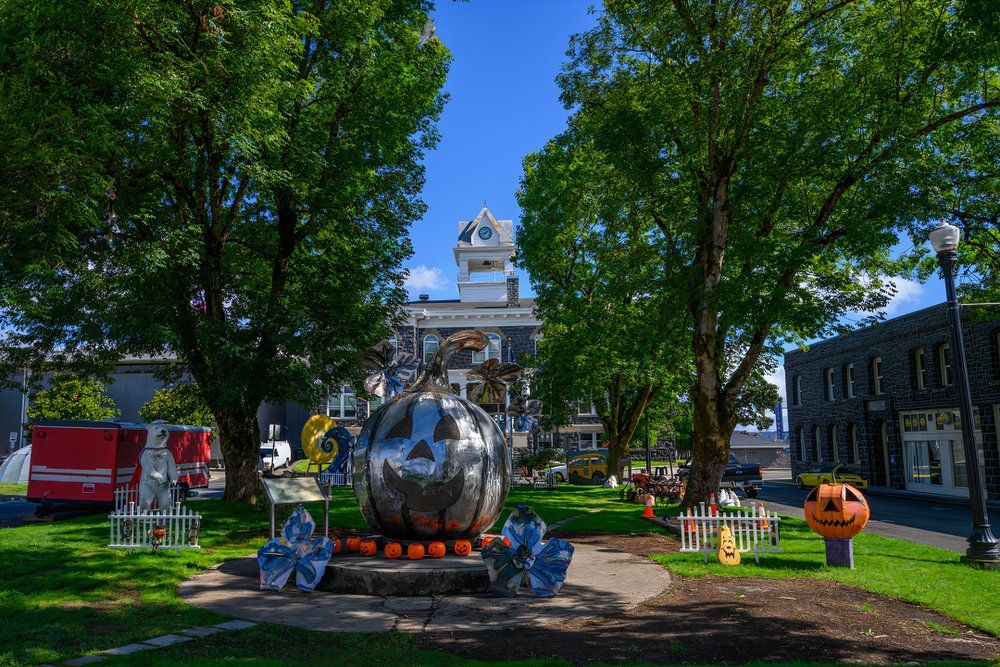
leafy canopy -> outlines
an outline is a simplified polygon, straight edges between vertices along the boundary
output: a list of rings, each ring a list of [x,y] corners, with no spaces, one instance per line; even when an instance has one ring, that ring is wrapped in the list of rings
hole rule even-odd
[[[98,421],[113,419],[119,417],[121,413],[112,398],[107,395],[105,385],[97,379],[66,373],[57,373],[51,376],[48,386],[32,393],[26,412],[31,423],[41,420],[65,420]]]
[[[216,419],[205,402],[196,384],[186,383],[172,388],[163,388],[155,390],[152,398],[140,407],[139,414],[142,419],[147,422],[162,420],[170,424],[201,426],[211,426]]]

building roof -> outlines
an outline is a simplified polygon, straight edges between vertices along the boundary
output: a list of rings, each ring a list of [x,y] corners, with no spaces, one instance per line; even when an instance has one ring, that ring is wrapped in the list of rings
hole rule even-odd
[[[488,208],[485,201],[483,207],[480,211],[471,221],[459,221],[458,226],[459,231],[458,240],[459,244],[472,244],[472,234],[479,225],[485,216],[493,227],[497,230],[498,238],[500,244],[513,244],[513,220],[498,220]]]
[[[534,305],[534,298],[522,297],[520,301],[520,306],[510,306],[505,302],[462,302],[458,299],[438,300],[418,300],[406,302],[406,307],[438,312],[476,310],[504,310],[509,308],[520,309],[532,309]]]
[[[734,448],[779,448],[787,446],[783,442],[764,438],[758,434],[742,431],[734,431],[730,440],[730,446]]]

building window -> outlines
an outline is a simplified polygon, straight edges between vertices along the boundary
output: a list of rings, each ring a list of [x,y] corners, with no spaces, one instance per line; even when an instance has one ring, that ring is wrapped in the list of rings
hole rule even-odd
[[[852,456],[853,463],[860,463],[861,461],[860,448],[857,424],[850,424],[850,441]]]
[[[335,418],[348,419],[356,418],[356,395],[352,387],[342,386],[337,393],[331,393],[328,398],[327,416]]]
[[[855,395],[853,369],[853,363],[848,363],[843,367],[844,383],[845,397],[850,398],[854,398]]]
[[[824,379],[825,399],[828,401],[834,401],[834,372],[832,368],[828,368],[824,370]]]
[[[923,348],[916,348],[913,352],[914,381],[916,390],[923,391],[926,387],[926,373],[924,359],[924,352]]]
[[[433,357],[439,346],[439,342],[437,336],[430,334],[424,337],[422,345],[423,345],[423,359],[424,363],[429,363]]]
[[[594,404],[590,401],[580,400],[577,405],[578,415],[596,415],[596,408]]]
[[[597,449],[601,447],[603,443],[603,434],[599,433],[579,433],[580,443],[579,445],[580,449]]]
[[[821,461],[820,452],[821,446],[820,442],[821,436],[821,429],[818,425],[813,427],[812,457],[811,455],[811,460],[816,461]]]
[[[801,378],[798,374],[792,378],[792,382],[793,388],[792,397],[793,405],[798,406],[802,406],[801,397]]]
[[[942,386],[950,386],[953,384],[953,380],[951,370],[951,366],[949,357],[950,345],[946,343],[939,346],[939,363],[941,383]]]
[[[872,369],[874,393],[880,395],[884,394],[884,380],[882,362],[881,357],[877,357],[872,360]]]
[[[394,335],[390,337],[389,336],[388,341],[392,346],[394,350],[394,355],[393,360],[397,359],[399,354],[398,341],[397,337]]]
[[[499,335],[491,333],[487,334],[490,343],[483,351],[473,351],[472,356],[472,362],[474,365],[483,363],[488,359],[501,359],[501,340]]]
[[[806,460],[805,436],[805,432],[803,427],[799,427],[797,434],[797,439],[798,455],[799,460]]]
[[[830,425],[828,433],[828,442],[831,452],[833,462],[840,462],[839,445],[836,425]]]

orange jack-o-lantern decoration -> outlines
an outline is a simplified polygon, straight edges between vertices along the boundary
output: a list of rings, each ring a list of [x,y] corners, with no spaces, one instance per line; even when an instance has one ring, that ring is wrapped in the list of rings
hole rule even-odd
[[[425,554],[425,549],[422,544],[417,543],[413,543],[408,546],[407,551],[407,557],[412,560],[418,560],[424,558]]]
[[[384,548],[384,556],[389,559],[395,559],[399,558],[402,554],[402,546],[397,542],[391,542],[386,544]]]
[[[370,557],[376,555],[378,548],[376,541],[372,540],[363,540],[360,545],[359,550],[362,556]]]
[[[463,556],[467,556],[471,553],[472,549],[472,543],[468,540],[457,540],[454,545],[453,550],[456,555]]]
[[[334,554],[340,553],[343,549],[343,543],[340,539],[332,538],[333,551],[331,552]]]
[[[348,551],[353,552],[358,552],[360,548],[361,543],[361,539],[358,537],[351,537],[346,540],[346,544]]]
[[[870,516],[870,509],[863,495],[859,490],[848,484],[821,484],[810,492],[804,504],[805,518],[812,529],[823,537],[845,539],[854,537],[864,528]]]
[[[434,541],[429,544],[427,552],[430,557],[437,558],[441,558],[445,556],[446,552],[446,547],[444,543],[440,541]]]

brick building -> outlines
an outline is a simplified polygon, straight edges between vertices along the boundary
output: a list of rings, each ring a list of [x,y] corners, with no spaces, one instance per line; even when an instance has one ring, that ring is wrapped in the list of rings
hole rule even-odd
[[[794,475],[815,466],[817,462],[844,462],[859,467],[873,485],[937,495],[968,496],[966,470],[946,306],[941,304],[814,344],[808,350],[785,353],[790,453]],[[1000,413],[1000,320],[964,323],[977,442],[989,499],[1000,499],[1000,454],[998,450],[998,426]]]

